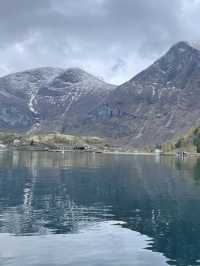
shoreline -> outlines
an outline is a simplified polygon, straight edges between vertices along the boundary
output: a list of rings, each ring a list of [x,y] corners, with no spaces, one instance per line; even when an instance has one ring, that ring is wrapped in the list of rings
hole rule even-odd
[[[114,150],[116,151],[102,150],[77,150],[69,149],[65,150],[53,149],[31,148],[13,147],[10,147],[0,150],[0,152],[13,151],[22,151],[37,152],[41,152],[60,153],[74,152],[85,153],[91,153],[98,154],[117,155],[128,155],[147,156],[176,156],[176,154],[174,153],[165,153],[159,154],[152,152],[142,152],[136,151],[138,152],[130,151],[122,151]]]
[[[69,152],[89,153],[97,154],[114,155],[124,155],[143,156],[154,156],[159,157],[168,156],[173,157],[171,156],[181,159],[191,158],[196,157],[194,158],[200,157],[200,153],[188,152],[187,151],[184,157],[178,155],[177,152],[162,152],[162,153],[139,151],[129,151],[109,150],[100,150],[102,149],[96,150],[86,150],[66,149],[51,149],[39,147],[35,148],[29,146],[25,147],[15,146],[11,146],[4,149],[0,149],[0,152],[13,151],[22,151],[37,152],[64,153],[62,154]]]

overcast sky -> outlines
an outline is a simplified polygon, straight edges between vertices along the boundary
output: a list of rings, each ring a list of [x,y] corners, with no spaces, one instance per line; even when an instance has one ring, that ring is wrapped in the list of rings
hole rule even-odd
[[[122,83],[133,76],[151,63],[166,51],[171,45],[180,40],[196,40],[200,39],[200,0],[0,0],[0,75],[35,67],[44,66],[67,67],[80,67],[100,77],[109,82],[116,83]]]

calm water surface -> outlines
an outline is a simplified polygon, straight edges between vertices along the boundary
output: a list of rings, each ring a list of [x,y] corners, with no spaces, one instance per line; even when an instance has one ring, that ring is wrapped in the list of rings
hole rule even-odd
[[[93,266],[116,265],[125,266],[134,265],[138,266],[177,265],[183,266],[192,265],[200,265],[200,160],[179,161],[170,157],[157,158],[153,157],[108,155],[80,153],[66,153],[65,155],[58,153],[32,152],[0,152],[0,265],[25,266],[62,266],[66,265],[77,266]]]

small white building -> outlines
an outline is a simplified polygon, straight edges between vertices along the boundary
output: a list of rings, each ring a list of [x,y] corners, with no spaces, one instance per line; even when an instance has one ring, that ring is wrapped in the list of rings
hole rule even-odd
[[[0,150],[4,150],[8,147],[6,145],[2,144],[0,144]]]
[[[161,149],[156,149],[155,148],[154,153],[159,155],[160,153],[161,155],[162,151]]]
[[[21,141],[18,139],[16,139],[13,141],[13,145],[17,146],[21,144]]]

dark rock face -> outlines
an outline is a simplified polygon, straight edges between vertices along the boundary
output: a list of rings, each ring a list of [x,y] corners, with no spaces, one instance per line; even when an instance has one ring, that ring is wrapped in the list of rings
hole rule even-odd
[[[162,57],[152,65],[132,79],[118,87],[110,85],[79,69],[40,68],[15,74],[0,78],[0,129],[13,129],[13,130],[53,132],[58,131],[74,134],[103,136],[111,139],[116,143],[134,146],[146,146],[160,144],[186,132],[189,128],[199,126],[200,122],[200,54],[199,45],[185,42],[180,42],[175,45]]]

